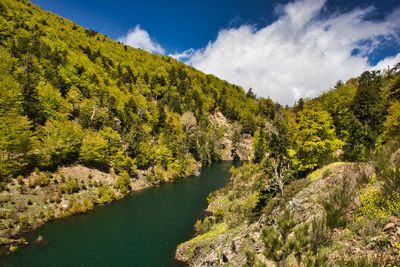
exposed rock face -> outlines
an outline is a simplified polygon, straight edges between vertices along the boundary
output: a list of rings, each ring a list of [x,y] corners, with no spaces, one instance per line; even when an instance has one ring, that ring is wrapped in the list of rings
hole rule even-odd
[[[220,145],[223,151],[222,156],[222,160],[234,160],[234,154],[236,153],[240,160],[250,160],[252,153],[252,137],[249,135],[243,135],[240,141],[237,145],[237,149],[234,149],[234,144],[232,143],[234,131],[235,126],[228,121],[220,111],[216,111],[210,115],[210,120],[212,125],[217,128],[223,127],[225,131],[224,136],[221,141]]]

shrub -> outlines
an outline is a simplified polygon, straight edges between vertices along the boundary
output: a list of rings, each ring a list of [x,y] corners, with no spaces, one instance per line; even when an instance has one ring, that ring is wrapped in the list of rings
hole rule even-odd
[[[101,204],[105,203],[109,203],[116,199],[116,197],[114,192],[112,189],[102,186],[98,188],[98,197],[100,201]]]
[[[35,185],[38,186],[43,187],[48,185],[50,181],[49,177],[51,176],[47,173],[40,173],[36,179],[35,180]]]
[[[18,223],[20,227],[20,231],[25,231],[30,229],[30,225],[29,218],[27,215],[21,215],[20,217],[19,215]]]
[[[245,253],[246,257],[246,262],[244,266],[246,267],[250,267],[255,266],[256,260],[255,253],[249,250],[248,249]]]
[[[114,186],[115,189],[119,189],[119,191],[123,194],[125,194],[131,190],[130,179],[130,177],[128,173],[124,171],[123,171],[119,177],[118,178]]]
[[[310,237],[310,243],[311,249],[313,252],[317,252],[318,247],[327,243],[330,239],[330,234],[326,224],[326,218],[322,217],[314,217],[311,223],[311,229],[309,237]]]
[[[328,195],[322,202],[323,207],[325,212],[326,224],[329,229],[332,229],[340,227],[344,227],[346,224],[346,213],[349,207],[353,200],[354,194],[355,192],[352,186],[347,181],[347,176],[345,176],[332,190]]]
[[[376,221],[383,224],[387,221],[390,216],[400,216],[400,194],[397,192],[393,192],[389,195],[385,195],[378,186],[370,186],[362,190],[359,202],[360,202],[359,206],[355,215],[357,221],[361,220],[364,216],[368,218]]]
[[[304,249],[307,240],[307,236],[306,234],[308,226],[299,227],[294,233],[294,238],[288,238],[291,232],[293,232],[294,228],[297,224],[297,222],[294,218],[293,214],[287,209],[283,212],[282,216],[277,219],[277,223],[276,227],[272,226],[268,226],[263,229],[261,238],[265,245],[265,249],[263,253],[265,257],[274,261],[280,265],[284,266],[287,257],[293,253],[294,253],[300,258],[301,254],[301,250]]]
[[[80,150],[79,157],[80,161],[88,165],[97,167],[103,169],[108,169],[108,158],[109,154],[108,151],[109,145],[106,139],[104,139],[101,135],[97,134],[90,130],[86,134],[82,142],[82,145]]]
[[[221,208],[216,209],[213,213],[213,215],[217,223],[222,221],[224,217],[224,210]]]
[[[201,234],[203,234],[209,231],[212,225],[212,224],[208,218],[207,216],[203,221],[199,220],[197,220],[194,226],[194,230],[196,234],[196,235]]]
[[[395,157],[392,161],[392,155],[398,146],[394,144],[390,144],[385,146],[382,150],[375,155],[374,159],[374,163],[375,171],[377,178],[383,182],[382,187],[383,193],[389,195],[393,192],[400,193],[400,159]]]
[[[19,185],[23,185],[24,183],[23,178],[24,177],[20,175],[17,177],[17,181]]]
[[[77,182],[74,180],[70,179],[67,183],[67,184],[62,185],[58,188],[58,192],[62,194],[66,193],[71,194],[79,192],[80,189]]]

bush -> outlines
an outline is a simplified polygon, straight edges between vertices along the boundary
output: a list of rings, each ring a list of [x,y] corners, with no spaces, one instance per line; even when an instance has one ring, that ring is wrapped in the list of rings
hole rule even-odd
[[[20,175],[17,177],[17,181],[19,185],[23,185],[24,183],[23,178],[24,177]]]
[[[21,215],[18,220],[18,223],[20,227],[20,231],[25,231],[29,230],[31,226],[30,224],[29,217],[26,215]]]
[[[216,209],[213,213],[213,217],[214,215],[215,220],[217,223],[222,221],[224,217],[224,210],[220,208]]]
[[[114,186],[115,189],[119,189],[119,191],[123,194],[124,194],[128,193],[131,189],[130,181],[130,177],[128,173],[124,171],[123,171],[119,177],[118,178]]]
[[[62,194],[66,193],[71,194],[79,192],[80,189],[77,182],[74,180],[70,179],[67,183],[67,184],[62,185],[58,188],[58,192]]]
[[[276,227],[272,226],[268,226],[263,229],[261,238],[265,245],[265,249],[263,253],[265,257],[274,261],[280,265],[284,266],[286,258],[291,254],[297,250],[299,252],[302,248],[299,246],[301,241],[304,241],[304,237],[303,240],[293,240],[293,238],[288,238],[290,233],[292,233],[294,228],[297,224],[297,222],[294,218],[293,214],[287,209],[283,212],[282,216],[277,219],[277,223]],[[295,239],[298,239],[300,236],[299,232],[295,232]],[[305,230],[305,227],[301,230]]]
[[[116,199],[116,197],[114,192],[112,189],[102,186],[98,188],[98,197],[100,201],[101,204],[108,203],[109,203]]]
[[[377,178],[383,182],[382,187],[383,193],[389,195],[393,192],[400,193],[400,157],[395,157],[392,159],[393,152],[399,148],[399,145],[396,143],[390,143],[384,147],[381,151],[376,154],[374,158],[374,165]]]
[[[104,139],[101,135],[97,134],[90,130],[86,134],[82,142],[82,145],[80,151],[79,157],[80,161],[90,166],[94,166],[103,169],[108,169],[108,158],[109,154],[108,151],[109,145],[106,139]]]
[[[311,249],[313,252],[317,252],[318,247],[327,243],[330,239],[330,234],[326,224],[326,221],[324,217],[320,218],[321,217],[314,217],[314,218],[311,223],[311,229],[309,237],[310,237],[310,243]]]
[[[345,176],[332,190],[328,195],[322,202],[323,207],[325,212],[326,224],[329,229],[332,229],[340,227],[344,227],[346,224],[346,214],[349,207],[353,200],[354,194],[355,192],[351,185],[347,180],[347,176]]]
[[[246,262],[244,266],[246,267],[250,267],[255,266],[256,260],[255,253],[252,251],[248,250],[245,252],[246,258]]]
[[[209,231],[212,225],[212,224],[208,218],[206,217],[203,221],[199,220],[197,220],[194,226],[194,230],[196,234],[196,235],[203,234]]]
[[[47,173],[40,173],[36,179],[35,180],[35,185],[37,186],[44,187],[48,185],[50,181],[50,175]]]

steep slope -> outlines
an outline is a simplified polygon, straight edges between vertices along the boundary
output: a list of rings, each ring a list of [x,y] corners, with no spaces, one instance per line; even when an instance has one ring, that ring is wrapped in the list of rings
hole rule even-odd
[[[385,185],[394,180],[399,186],[399,142],[394,149],[390,149],[389,158],[381,155],[369,164],[347,163],[339,162],[330,164],[314,172],[305,178],[291,182],[285,189],[283,196],[270,194],[263,209],[258,209],[262,188],[268,187],[268,178],[261,166],[253,164],[246,165],[242,168],[233,170],[231,182],[228,186],[209,197],[210,203],[208,209],[210,215],[195,225],[196,237],[178,246],[175,258],[192,266],[266,266],[300,266],[369,266],[385,266],[400,264],[400,197],[398,188],[384,191]],[[390,177],[379,176],[378,160],[382,160],[391,168],[396,165],[397,173]],[[390,157],[397,161],[394,165],[388,164]]]
[[[111,201],[139,188],[195,174],[199,166],[219,160],[250,159],[252,135],[258,127],[273,119],[279,120],[285,111],[278,105],[269,100],[267,106],[260,105],[267,100],[257,98],[251,94],[247,95],[241,87],[230,84],[211,75],[207,75],[166,56],[156,55],[118,43],[99,33],[81,27],[70,21],[43,10],[26,0],[2,0],[0,4],[0,187],[0,232],[4,243],[12,242],[8,238],[17,237],[22,233],[49,220],[84,211],[96,204]],[[100,172],[99,179],[88,178],[90,172]],[[215,114],[224,121],[223,125],[214,120]],[[64,167],[72,171],[63,174]],[[85,170],[78,173],[74,169]],[[50,210],[46,215],[45,208]]]
[[[271,127],[267,124],[255,132],[253,145],[254,151],[252,162],[238,169],[233,169],[230,183],[224,188],[209,195],[208,216],[194,225],[195,237],[178,246],[175,258],[192,266],[386,266],[400,264],[400,127],[399,91],[400,85],[400,63],[394,68],[382,71],[365,72],[358,77],[343,83],[339,81],[335,88],[315,99],[300,100],[296,106],[287,111],[285,119]]]

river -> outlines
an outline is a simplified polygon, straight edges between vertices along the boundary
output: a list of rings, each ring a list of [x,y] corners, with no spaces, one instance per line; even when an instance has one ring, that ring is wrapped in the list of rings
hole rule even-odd
[[[239,166],[243,162],[219,162],[203,168],[199,177],[189,177],[174,183],[163,184],[160,186],[133,193],[127,197],[111,204],[99,207],[88,213],[60,220],[47,224],[35,231],[26,235],[30,245],[18,248],[16,253],[0,258],[0,266],[38,266],[42,267],[51,266],[175,266],[182,266],[174,258],[175,250],[178,244],[191,238],[193,234],[193,226],[196,221],[204,216],[204,210],[207,206],[206,198],[209,193],[223,187],[229,180],[230,175],[229,170],[232,165]],[[32,242],[39,234],[48,242],[40,245]]]

